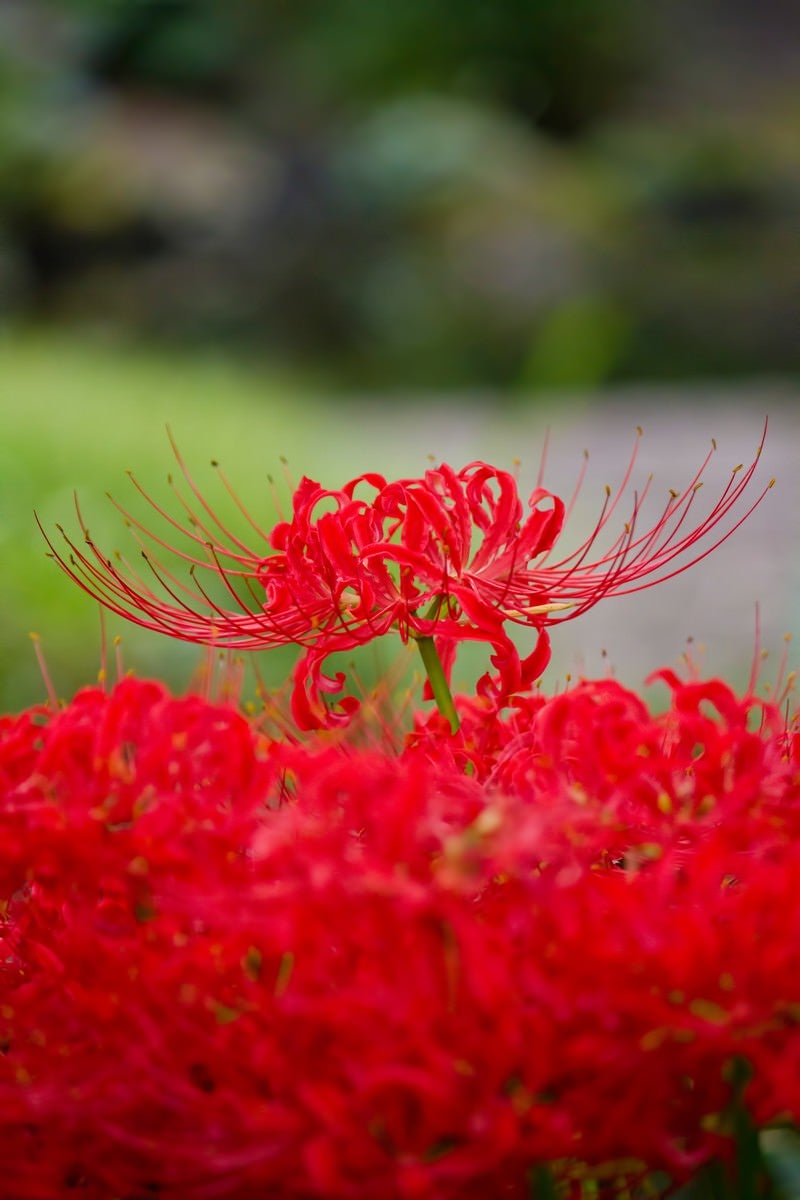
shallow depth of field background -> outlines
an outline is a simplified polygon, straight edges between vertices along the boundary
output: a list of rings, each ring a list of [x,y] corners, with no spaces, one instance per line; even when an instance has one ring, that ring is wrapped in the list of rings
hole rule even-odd
[[[0,8],[0,533],[4,570],[0,617],[0,702],[5,712],[40,699],[44,691],[27,633],[40,633],[57,689],[65,695],[96,677],[100,640],[97,608],[49,562],[32,510],[54,536],[59,522],[75,536],[74,489],[93,535],[107,550],[137,551],[104,493],[135,504],[126,468],[161,500],[171,463],[166,424],[210,499],[225,495],[208,462],[217,458],[261,524],[273,520],[268,474],[288,494],[280,460],[333,486],[363,470],[419,475],[432,456],[459,465],[479,456],[507,467],[519,458],[523,483],[533,485],[548,428],[547,486],[569,495],[587,448],[591,465],[565,545],[590,528],[608,485],[620,480],[641,424],[639,488],[653,471],[653,509],[691,478],[715,436],[719,449],[697,505],[710,502],[732,467],[753,454],[767,412],[771,427],[759,475],[779,481],[749,525],[693,573],[554,630],[553,687],[569,674],[614,671],[629,684],[703,643],[707,668],[747,678],[759,601],[763,640],[775,660],[800,617],[798,399],[800,280],[800,11],[791,0],[680,0],[661,6],[634,0],[407,1],[394,5],[348,0],[50,0],[6,0]],[[199,653],[110,622],[129,666],[185,686]],[[292,657],[280,654],[264,670],[274,683],[284,678]],[[389,644],[362,667],[366,676],[396,656]],[[481,666],[480,654],[462,666],[465,686]]]

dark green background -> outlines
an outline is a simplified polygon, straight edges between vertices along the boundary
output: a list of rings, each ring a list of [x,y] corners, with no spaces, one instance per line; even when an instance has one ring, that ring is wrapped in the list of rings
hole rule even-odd
[[[641,378],[668,380],[796,371],[800,361],[796,325],[800,286],[796,264],[800,194],[800,9],[790,0],[678,0],[662,5],[635,0],[286,0],[7,0],[0,11],[0,314],[11,320],[58,321],[188,346],[209,344],[297,366],[329,385],[385,388],[495,385],[522,391]]]

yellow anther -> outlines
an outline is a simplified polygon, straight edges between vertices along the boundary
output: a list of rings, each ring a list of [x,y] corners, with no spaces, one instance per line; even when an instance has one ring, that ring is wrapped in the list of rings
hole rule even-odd
[[[553,612],[561,611],[569,609],[575,606],[576,602],[552,602],[539,605],[530,606],[520,610],[507,610],[507,615],[511,617],[515,617],[547,614]]]

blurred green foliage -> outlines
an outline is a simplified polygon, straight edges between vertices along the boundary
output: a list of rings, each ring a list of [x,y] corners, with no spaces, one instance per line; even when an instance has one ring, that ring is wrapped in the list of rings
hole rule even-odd
[[[609,380],[795,371],[800,358],[793,322],[800,290],[793,264],[800,175],[796,153],[800,108],[787,56],[800,16],[781,0],[765,0],[756,20],[741,3],[721,13],[712,0],[648,8],[632,0],[464,0],[407,0],[394,6],[351,0],[226,0],[9,0],[0,9],[0,313],[130,330],[166,342],[220,347],[313,366],[344,386],[590,386]]]
[[[255,519],[271,527],[275,519],[274,490],[267,477],[275,472],[277,496],[289,497],[289,485],[281,476],[280,457],[302,448],[302,469],[321,472],[333,446],[347,463],[348,445],[334,414],[305,395],[297,383],[239,369],[206,353],[178,361],[167,355],[100,346],[93,342],[40,335],[0,340],[2,443],[0,450],[0,545],[7,565],[0,628],[0,711],[13,711],[44,698],[44,687],[28,633],[39,634],[57,692],[64,697],[95,679],[101,660],[100,608],[52,563],[34,513],[60,550],[66,549],[57,527],[61,525],[76,543],[81,537],[75,498],[97,542],[108,554],[117,549],[135,563],[138,546],[106,493],[154,528],[164,520],[149,509],[125,476],[131,469],[149,495],[175,513],[181,511],[167,483],[168,472],[180,478],[164,429],[167,420],[193,477],[229,523],[252,543],[254,536],[230,500],[209,461],[211,452],[225,466]],[[203,652],[107,616],[107,641],[122,636],[123,663],[140,673],[156,675],[176,687],[185,687],[195,668],[203,662]],[[262,664],[270,683],[278,685],[290,671],[294,653],[272,652]]]

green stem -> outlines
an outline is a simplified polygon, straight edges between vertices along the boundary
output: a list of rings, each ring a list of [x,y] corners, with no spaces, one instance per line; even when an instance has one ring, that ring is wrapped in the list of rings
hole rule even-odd
[[[557,1200],[558,1192],[551,1168],[546,1164],[541,1164],[532,1169],[529,1175],[529,1195],[532,1200]]]
[[[449,721],[451,732],[456,733],[460,727],[460,723],[448,682],[432,636],[417,636],[414,640],[416,641],[438,710]]]

